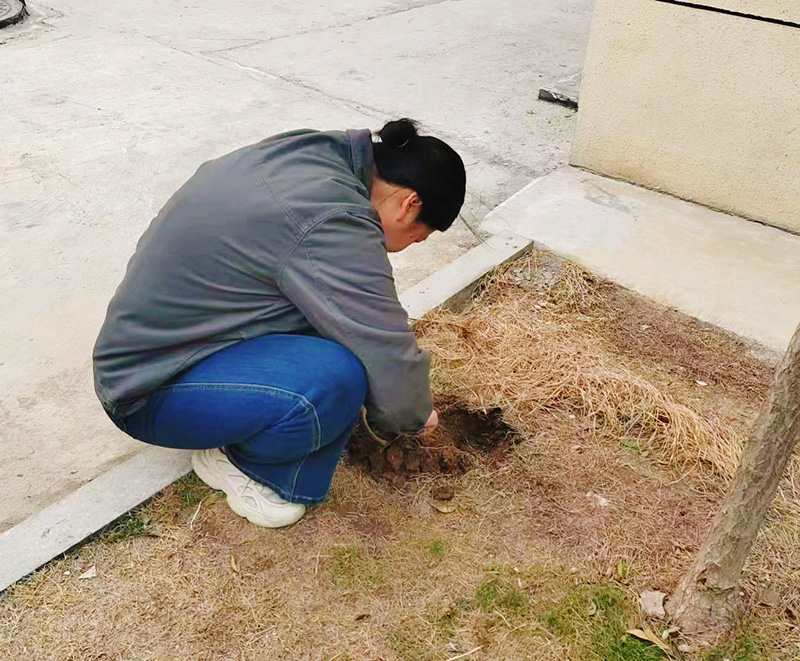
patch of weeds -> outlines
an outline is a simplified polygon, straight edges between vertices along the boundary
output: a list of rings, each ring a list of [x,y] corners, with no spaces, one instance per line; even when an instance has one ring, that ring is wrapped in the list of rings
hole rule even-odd
[[[181,503],[182,508],[187,508],[196,507],[210,492],[209,487],[196,476],[194,472],[190,473],[176,481],[172,486]]]
[[[726,659],[733,661],[761,661],[769,658],[765,646],[757,633],[746,624],[744,624],[737,628],[733,639],[714,647],[702,657],[703,661],[722,661]]]
[[[436,630],[443,638],[445,640],[449,641],[457,638],[457,633],[460,623],[457,611],[451,610],[436,621]]]
[[[354,543],[344,547],[336,547],[333,551],[334,565],[332,571],[332,578],[335,585],[340,588],[349,589],[358,587],[373,588],[381,582],[382,578],[377,559],[365,553],[359,545]]]
[[[445,556],[445,551],[444,546],[441,540],[434,540],[428,545],[428,549],[435,557],[440,559]]]
[[[631,636],[625,632],[632,627],[636,611],[633,605],[627,602],[624,593],[614,585],[605,584],[597,586],[581,585],[570,589],[560,603],[541,615],[540,620],[545,626],[558,636],[572,639],[582,651],[581,658],[587,661],[660,661],[665,657],[659,648],[647,642]]]
[[[498,609],[510,612],[517,616],[523,616],[529,609],[529,598],[527,593],[522,589],[515,586],[501,575],[497,575],[493,578],[484,582],[477,588],[474,600],[476,607],[482,611],[488,613]]]
[[[109,543],[117,543],[131,539],[147,536],[155,536],[157,528],[152,516],[149,505],[144,507],[134,510],[125,515],[110,526],[102,535],[102,539]]]

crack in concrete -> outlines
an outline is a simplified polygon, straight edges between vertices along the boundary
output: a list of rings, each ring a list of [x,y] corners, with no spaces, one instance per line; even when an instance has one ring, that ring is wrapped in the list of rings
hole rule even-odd
[[[390,117],[399,116],[397,112],[370,105],[345,97],[335,95],[313,86],[296,78],[241,64],[218,54],[229,50],[195,52],[183,49],[161,41],[156,37],[139,32],[140,35],[165,48],[229,70],[238,70],[252,78],[263,82],[282,83],[286,86],[276,84],[277,88],[310,100],[315,97],[326,103],[336,103],[381,122]],[[488,150],[485,146],[474,143],[444,129],[436,128],[437,137],[455,145],[460,143],[462,157],[474,157],[476,161],[484,165],[494,166],[517,175],[533,179],[544,175],[556,167],[542,169],[503,157]],[[434,0],[427,4],[392,12],[392,14],[402,13],[423,7],[458,0]],[[376,16],[365,20],[373,20],[383,16]]]
[[[268,83],[284,83],[276,86],[280,89],[307,99],[318,98],[324,103],[336,103],[383,123],[387,118],[399,116],[397,112],[359,102],[350,98],[337,96],[292,77],[241,64],[225,57],[216,56],[220,51],[202,51],[198,53],[179,48],[163,42],[152,36],[140,33],[145,37],[163,47],[229,70],[241,71],[253,79]],[[461,145],[460,152],[464,158],[473,158],[482,165],[497,167],[512,174],[532,179],[541,177],[557,167],[557,163],[550,168],[539,168],[503,157],[488,150],[485,146],[474,143],[444,129],[436,128],[437,136],[451,144]],[[482,195],[478,195],[476,209],[469,209],[470,214],[474,217],[470,222],[478,224],[493,207],[485,202]],[[432,4],[439,4],[454,0],[436,0]]]
[[[318,34],[326,31],[351,27],[359,24],[381,19],[449,2],[454,2],[459,0],[430,0],[430,1],[409,7],[393,10],[389,10],[374,15],[348,22],[323,26],[263,39],[252,39],[251,43],[232,46],[226,48],[206,50],[201,52],[208,54],[229,52],[249,47],[258,44],[266,44],[289,38],[304,36],[310,34]]]

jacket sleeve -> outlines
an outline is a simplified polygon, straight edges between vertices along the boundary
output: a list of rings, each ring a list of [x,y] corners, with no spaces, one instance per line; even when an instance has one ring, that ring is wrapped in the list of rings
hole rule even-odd
[[[350,349],[362,362],[368,378],[369,392],[366,404],[369,418],[390,434],[416,433],[422,430],[433,408],[429,382],[429,355],[419,348],[405,312],[398,299],[382,231],[375,220],[341,213],[316,224],[296,245],[283,264],[278,277],[278,285],[284,295],[297,307],[319,334]]]

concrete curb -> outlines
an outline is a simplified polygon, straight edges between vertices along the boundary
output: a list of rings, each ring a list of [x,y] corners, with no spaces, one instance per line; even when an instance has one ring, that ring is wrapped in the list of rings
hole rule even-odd
[[[510,231],[504,230],[492,236],[487,240],[404,292],[398,297],[412,320],[419,319],[432,310],[438,307],[449,308],[455,307],[469,299],[485,275],[499,266],[518,257],[530,248],[534,242]]]
[[[81,543],[190,471],[189,451],[149,448],[84,485],[69,495],[0,535],[0,592]],[[438,306],[452,307],[468,299],[485,275],[498,266],[521,255],[533,245],[533,241],[508,231],[501,231],[400,295],[400,300],[412,319],[417,319]]]
[[[123,515],[190,471],[190,452],[152,447],[113,468],[75,491],[0,535],[0,592],[53,559],[69,550]]]

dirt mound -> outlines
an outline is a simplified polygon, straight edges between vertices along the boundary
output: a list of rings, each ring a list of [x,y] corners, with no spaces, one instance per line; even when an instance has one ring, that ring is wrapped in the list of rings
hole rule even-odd
[[[347,459],[350,464],[357,466],[377,477],[381,477],[397,484],[416,474],[461,474],[474,465],[476,458],[483,452],[494,458],[502,457],[513,445],[513,432],[503,421],[499,409],[484,414],[470,411],[458,404],[438,405],[440,423],[432,434],[426,437],[402,436],[385,446],[376,441],[362,425],[357,428],[348,445]]]

